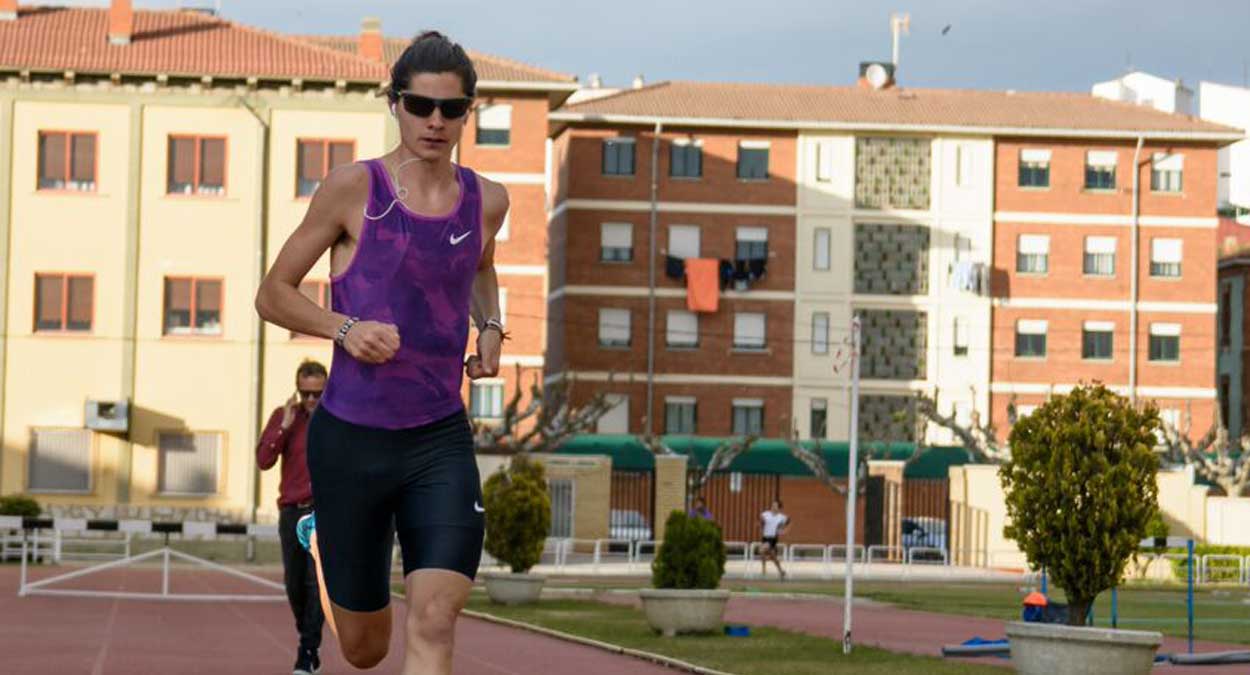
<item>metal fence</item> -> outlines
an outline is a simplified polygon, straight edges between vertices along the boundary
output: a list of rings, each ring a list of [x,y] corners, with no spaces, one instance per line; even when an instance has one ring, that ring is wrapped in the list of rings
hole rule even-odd
[[[616,540],[636,541],[640,540],[647,541],[654,538],[654,470],[613,470],[611,476],[610,510],[609,515],[609,538]]]
[[[747,474],[736,472],[715,473],[703,487],[700,494],[704,499],[715,520],[721,527],[726,541],[758,541],[761,535],[760,514],[769,507],[772,501],[780,496],[781,476],[774,474]],[[703,472],[693,468],[687,475],[691,478]]]

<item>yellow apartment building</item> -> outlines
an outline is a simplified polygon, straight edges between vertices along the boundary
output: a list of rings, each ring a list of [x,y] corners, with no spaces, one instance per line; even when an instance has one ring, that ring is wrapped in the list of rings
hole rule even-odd
[[[252,307],[257,283],[303,215],[312,192],[332,166],[381,154],[397,143],[397,132],[377,92],[404,41],[385,40],[376,21],[366,21],[360,35],[341,39],[282,36],[193,11],[135,11],[122,0],[97,9],[28,7],[0,0],[0,439],[0,494],[31,493],[56,515],[248,520],[276,518],[277,472],[257,473],[253,445],[268,414],[291,394],[295,367],[305,357],[329,363],[330,344],[262,323]],[[509,184],[515,206],[498,257],[511,326],[535,325],[508,353],[504,377],[473,392],[474,414],[488,419],[511,391],[515,364],[541,374],[545,341],[547,113],[577,88],[571,77],[476,53],[480,95],[492,110],[469,121],[459,160]],[[310,271],[304,292],[325,303],[329,261],[323,259]]]

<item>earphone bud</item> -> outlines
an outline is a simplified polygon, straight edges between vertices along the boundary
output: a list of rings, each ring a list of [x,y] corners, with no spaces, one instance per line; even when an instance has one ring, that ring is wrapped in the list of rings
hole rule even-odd
[[[393,117],[397,117],[397,111],[396,104],[392,103],[390,106],[390,110]]]

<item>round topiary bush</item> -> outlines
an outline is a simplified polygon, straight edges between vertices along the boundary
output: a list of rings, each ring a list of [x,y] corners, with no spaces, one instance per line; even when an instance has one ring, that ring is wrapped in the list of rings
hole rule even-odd
[[[1159,417],[1153,403],[1139,409],[1101,384],[1081,386],[1066,395],[1055,396],[1031,414],[1017,421],[1010,434],[1011,458],[998,471],[1006,494],[1008,524],[1004,535],[1015,540],[1035,568],[1045,568],[1055,584],[1067,593],[1070,625],[1082,625],[1096,596],[1117,584],[1157,512],[1157,458],[1153,450]]]
[[[486,530],[484,548],[489,555],[509,566],[513,573],[525,573],[540,561],[546,539],[551,529],[551,505],[542,464],[519,454],[511,460],[510,467],[502,468],[488,479],[483,490]]]
[[[662,544],[652,565],[654,587],[658,589],[716,589],[723,575],[727,557],[721,528],[712,521],[700,518],[692,518],[680,511],[673,511],[667,520],[665,534]]]
[[[0,497],[0,515],[30,517],[37,517],[41,514],[42,510],[37,501],[30,497],[23,495],[9,495],[11,496]]]

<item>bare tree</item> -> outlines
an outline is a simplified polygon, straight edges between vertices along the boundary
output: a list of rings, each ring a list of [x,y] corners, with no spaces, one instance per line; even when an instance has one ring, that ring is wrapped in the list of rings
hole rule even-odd
[[[531,399],[525,407],[521,408],[522,392],[519,385],[503,411],[502,419],[499,423],[474,422],[475,448],[496,454],[519,454],[537,452],[550,452],[575,435],[591,431],[599,419],[614,407],[614,403],[608,400],[606,394],[596,393],[585,403],[578,405],[572,403],[573,379],[563,378],[544,388],[540,380],[541,374],[536,373],[530,389]],[[516,369],[517,383],[523,381],[519,363]]]
[[[1177,464],[1182,464],[1193,467],[1196,475],[1219,486],[1227,496],[1238,497],[1247,495],[1250,484],[1250,452],[1245,451],[1250,445],[1250,435],[1244,435],[1234,444],[1222,419],[1222,411],[1217,404],[1213,422],[1207,433],[1195,442],[1191,437],[1192,414],[1188,405],[1180,429],[1166,420],[1160,421],[1165,460]]]
[[[727,470],[737,457],[747,452],[758,439],[755,435],[751,435],[744,438],[723,442],[718,446],[701,472],[694,474],[689,480],[687,492],[687,507],[689,507],[700,494],[702,490],[710,480],[714,473]]]
[[[1000,442],[995,428],[991,422],[982,423],[979,411],[972,410],[968,425],[960,423],[955,412],[945,416],[940,410],[937,401],[937,392],[932,396],[920,391],[915,394],[915,409],[918,418],[935,424],[953,432],[959,441],[975,460],[980,463],[999,464],[1010,457],[1010,447],[1004,442]],[[1008,405],[1009,418],[1015,416],[1015,401],[1014,396]]]

